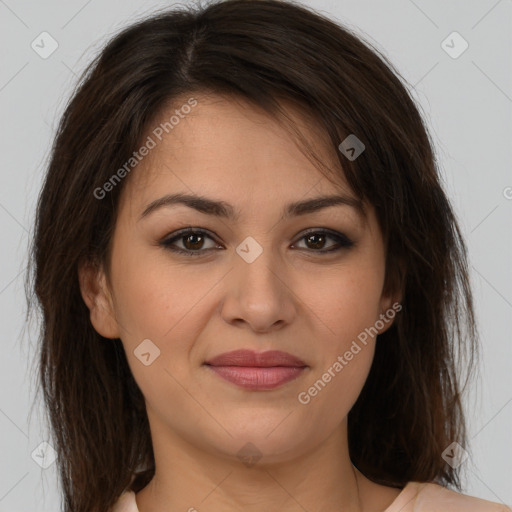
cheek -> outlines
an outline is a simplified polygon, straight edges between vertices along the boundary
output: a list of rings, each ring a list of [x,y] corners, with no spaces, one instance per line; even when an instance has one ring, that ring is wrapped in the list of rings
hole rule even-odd
[[[328,272],[320,273],[304,282],[302,295],[305,301],[325,328],[331,339],[338,340],[339,348],[349,342],[366,328],[372,326],[379,317],[383,277],[377,265],[349,265],[342,269],[332,269]]]
[[[309,294],[309,304],[318,320],[318,334],[315,338],[319,356],[316,365],[301,392],[298,401],[305,408],[306,422],[311,421],[311,429],[315,425],[326,432],[341,422],[356,401],[365,383],[373,361],[376,338],[369,334],[379,316],[380,294],[380,276],[374,270],[355,268],[340,272],[330,279],[317,280],[318,287],[315,294]]]
[[[145,339],[149,339],[161,350],[161,362],[172,359],[171,355],[175,355],[190,350],[193,341],[200,333],[214,308],[208,292],[222,277],[222,273],[200,271],[188,266],[170,265],[159,251],[151,253],[134,250],[122,258],[115,260],[117,264],[113,269],[112,276],[115,293],[115,305],[116,317],[122,334],[121,336],[127,352],[131,352]]]
[[[123,340],[130,338],[130,342],[135,342],[139,338],[158,338],[166,326],[170,329],[175,318],[169,318],[169,313],[176,312],[176,317],[178,312],[176,308],[171,307],[171,304],[176,303],[176,293],[173,287],[165,286],[165,280],[155,272],[147,267],[127,265],[118,269],[118,276],[114,284],[116,299],[115,307],[117,320],[124,335]]]
[[[121,337],[131,371],[147,402],[156,408],[165,409],[167,403],[183,404],[184,397],[182,388],[178,383],[191,381],[190,354],[195,341],[203,329],[205,320],[210,313],[208,301],[201,300],[208,288],[198,285],[199,275],[194,282],[190,274],[156,264],[138,264],[136,258],[130,262],[126,260],[118,267],[116,288],[116,312],[121,331]],[[149,352],[149,365],[145,365],[142,355]]]

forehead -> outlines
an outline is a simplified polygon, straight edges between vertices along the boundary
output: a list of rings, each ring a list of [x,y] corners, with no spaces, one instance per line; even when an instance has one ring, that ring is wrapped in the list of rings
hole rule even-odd
[[[181,192],[220,198],[242,199],[242,204],[250,195],[253,208],[272,202],[288,202],[299,198],[337,192],[352,195],[340,168],[337,156],[324,131],[315,120],[288,102],[282,102],[287,118],[309,143],[324,165],[336,173],[335,183],[325,177],[307,154],[300,141],[288,127],[266,112],[243,99],[236,97],[199,94],[192,96],[196,103],[192,108],[180,108],[190,103],[191,97],[183,96],[161,111],[149,127],[143,139],[151,138],[155,145],[134,170],[125,186],[124,202],[129,201],[134,211],[165,193]]]

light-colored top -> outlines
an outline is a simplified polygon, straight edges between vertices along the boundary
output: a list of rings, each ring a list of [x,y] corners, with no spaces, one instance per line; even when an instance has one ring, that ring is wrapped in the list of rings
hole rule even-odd
[[[402,490],[396,498],[383,512],[512,512],[512,507],[459,493],[434,483],[422,483],[410,481]],[[134,491],[126,491],[119,499],[110,512],[138,512]]]

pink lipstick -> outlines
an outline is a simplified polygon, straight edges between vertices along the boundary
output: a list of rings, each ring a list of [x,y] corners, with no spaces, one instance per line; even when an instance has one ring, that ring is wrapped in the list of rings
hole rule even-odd
[[[270,351],[259,353],[249,350],[237,350],[219,355],[205,362],[209,368],[222,378],[245,389],[256,390],[270,390],[282,385],[298,377],[307,367],[306,363],[298,358],[288,353],[280,351]]]

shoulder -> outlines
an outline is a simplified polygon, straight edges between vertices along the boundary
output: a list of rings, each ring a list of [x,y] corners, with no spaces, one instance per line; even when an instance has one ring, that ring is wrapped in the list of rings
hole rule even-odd
[[[126,491],[120,496],[118,500],[110,510],[110,512],[139,512],[137,506],[135,498],[135,493],[132,491]]]
[[[447,512],[512,512],[512,508],[503,504],[482,499],[464,494],[454,491],[435,483],[431,483],[409,482],[400,497],[405,498],[403,505],[402,512],[434,512],[438,511]]]
[[[506,505],[459,493],[434,483],[409,482],[391,506],[387,508],[385,512],[474,512],[512,512],[512,508]],[[110,512],[138,512],[134,491],[127,491],[120,496]]]

